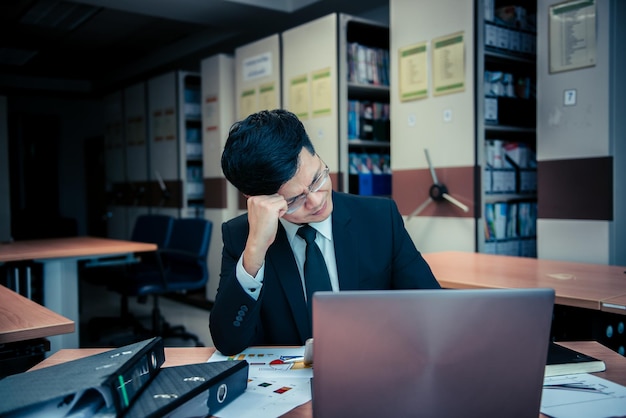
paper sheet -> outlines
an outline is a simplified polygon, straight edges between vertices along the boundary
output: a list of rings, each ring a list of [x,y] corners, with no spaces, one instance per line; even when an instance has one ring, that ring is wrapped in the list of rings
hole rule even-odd
[[[556,418],[598,418],[622,416],[626,416],[626,387],[591,374],[585,373],[550,377],[545,377],[541,403],[541,413]]]
[[[313,375],[312,368],[304,366],[302,362],[279,364],[271,364],[273,360],[285,359],[304,356],[304,346],[292,348],[250,348],[234,356],[226,356],[216,351],[207,362],[234,360],[246,360],[249,364],[249,377],[247,390],[231,403],[216,413],[219,418],[252,418],[277,417],[311,400],[311,385],[310,380]]]

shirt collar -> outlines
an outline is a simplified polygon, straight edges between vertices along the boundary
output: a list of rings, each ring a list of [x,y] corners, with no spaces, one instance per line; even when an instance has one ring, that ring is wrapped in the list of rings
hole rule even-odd
[[[332,213],[328,218],[321,222],[312,223],[308,224],[312,227],[324,237],[330,241],[332,241]],[[297,231],[302,225],[289,222],[282,218],[279,219],[279,220],[285,229],[289,242],[291,243],[296,235]]]

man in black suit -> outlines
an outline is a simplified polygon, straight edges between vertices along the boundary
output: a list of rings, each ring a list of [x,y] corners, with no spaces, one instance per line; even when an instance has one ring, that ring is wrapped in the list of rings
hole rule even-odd
[[[222,156],[222,168],[226,178],[247,197],[247,213],[222,224],[223,248],[220,281],[215,303],[210,315],[210,329],[215,347],[224,354],[233,355],[253,345],[303,345],[312,335],[310,312],[307,301],[304,271],[306,244],[297,231],[302,225],[309,224],[317,231],[315,242],[321,250],[327,268],[330,290],[434,289],[441,288],[407,232],[395,202],[389,198],[357,196],[333,191],[328,167],[316,152],[302,124],[294,114],[284,110],[272,110],[253,114],[232,126]]]

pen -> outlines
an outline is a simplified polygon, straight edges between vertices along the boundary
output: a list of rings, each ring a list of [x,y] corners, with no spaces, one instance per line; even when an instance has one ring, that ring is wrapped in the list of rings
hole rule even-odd
[[[282,359],[283,363],[291,363],[300,362],[304,361],[304,357],[303,356],[299,356],[297,357],[288,358],[283,360]]]
[[[282,356],[278,359],[270,361],[270,365],[290,364],[292,363],[301,362],[305,361],[303,356]]]
[[[554,389],[571,390],[575,391],[594,392],[602,393],[602,391],[594,386],[582,383],[578,383],[573,383],[551,384],[542,386],[545,389]]]

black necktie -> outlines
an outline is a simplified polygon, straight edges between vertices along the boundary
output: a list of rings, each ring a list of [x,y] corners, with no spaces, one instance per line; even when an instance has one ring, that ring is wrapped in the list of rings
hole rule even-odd
[[[318,246],[315,242],[316,230],[307,224],[298,229],[297,234],[305,240],[307,244],[306,249],[306,259],[304,265],[304,272],[307,301],[310,313],[312,305],[312,296],[315,291],[328,291],[332,289],[328,272],[324,258]]]

